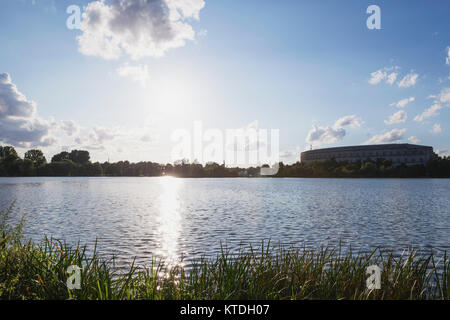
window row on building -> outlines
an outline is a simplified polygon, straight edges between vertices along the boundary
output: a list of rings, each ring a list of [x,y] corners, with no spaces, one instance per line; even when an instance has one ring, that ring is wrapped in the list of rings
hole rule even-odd
[[[368,159],[375,160],[381,158],[389,160],[398,165],[402,163],[411,165],[418,164],[425,164],[434,154],[432,147],[407,144],[388,144],[386,145],[378,145],[356,146],[321,149],[306,151],[301,154],[301,161],[303,162],[322,161],[333,158],[338,161],[348,161],[352,162],[359,161],[364,161]]]

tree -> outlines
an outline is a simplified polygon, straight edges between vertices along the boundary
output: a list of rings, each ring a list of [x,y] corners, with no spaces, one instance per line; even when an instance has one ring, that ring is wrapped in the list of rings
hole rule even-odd
[[[17,153],[13,146],[6,146],[4,147],[0,146],[0,159],[6,158],[8,157],[19,158]]]
[[[69,160],[70,158],[70,154],[68,152],[64,151],[60,153],[53,156],[51,160],[52,164],[54,162],[60,162],[64,160]]]
[[[377,171],[377,166],[373,162],[367,161],[361,167],[361,172],[366,176],[367,176],[371,177],[375,175]]]
[[[0,147],[0,162],[1,170],[3,175],[12,176],[19,176],[21,173],[22,160],[21,160],[13,146],[6,146],[4,147]]]
[[[30,160],[33,164],[35,168],[37,168],[41,167],[47,163],[46,159],[42,151],[41,150],[33,149],[28,151],[27,151],[24,156],[25,161],[26,160]]]
[[[47,174],[55,176],[72,176],[77,175],[77,165],[73,163],[70,159],[64,159],[61,161],[52,161],[47,167],[48,172]]]
[[[96,162],[97,163],[90,163],[84,166],[84,170],[85,170],[83,175],[92,176],[101,176],[103,175],[103,171],[102,167],[100,163]]]
[[[90,159],[90,156],[88,151],[80,150],[72,150],[69,156],[69,159],[75,163],[85,164],[89,163]]]
[[[25,159],[19,164],[21,164],[20,173],[21,176],[30,176],[34,175],[34,162],[29,159]]]

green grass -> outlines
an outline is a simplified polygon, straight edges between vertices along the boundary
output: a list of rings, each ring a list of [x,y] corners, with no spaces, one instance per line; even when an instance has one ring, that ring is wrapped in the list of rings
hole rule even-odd
[[[85,246],[70,247],[63,242],[46,238],[39,244],[23,240],[22,233],[23,221],[14,226],[8,225],[10,209],[0,213],[0,299],[181,299],[450,299],[450,264],[446,254],[436,258],[434,254],[424,257],[411,252],[400,257],[376,249],[370,254],[354,253],[350,250],[342,254],[340,246],[336,248],[324,247],[312,250],[270,245],[263,243],[256,249],[243,249],[233,252],[225,248],[213,259],[202,258],[194,261],[188,272],[180,267],[169,267],[155,260],[149,268],[138,268],[132,262],[127,271],[119,271],[115,268],[113,259],[100,258],[96,250],[88,256]],[[381,289],[369,291],[366,287],[366,267],[374,264],[382,268]],[[81,290],[69,290],[65,284],[69,275],[65,272],[70,265],[81,266]]]

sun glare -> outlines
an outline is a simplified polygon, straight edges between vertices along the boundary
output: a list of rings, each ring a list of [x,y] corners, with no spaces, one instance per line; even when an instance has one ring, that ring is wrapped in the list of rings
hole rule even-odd
[[[147,102],[151,103],[152,108],[163,114],[172,115],[191,114],[197,110],[204,102],[204,94],[202,98],[202,92],[206,90],[195,77],[187,79],[183,77],[172,75],[155,81],[153,87],[148,91]]]
[[[158,228],[158,238],[160,241],[158,251],[158,255],[165,259],[163,260],[170,264],[179,264],[180,260],[179,251],[179,239],[182,228],[181,224],[182,220],[180,209],[179,190],[183,182],[182,179],[171,177],[164,177],[159,180],[161,184],[162,192],[160,198],[160,205],[157,219],[159,227]]]

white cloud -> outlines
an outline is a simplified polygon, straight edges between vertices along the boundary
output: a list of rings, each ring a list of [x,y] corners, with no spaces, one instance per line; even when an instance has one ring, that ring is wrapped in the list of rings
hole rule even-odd
[[[93,128],[92,128],[87,136],[79,136],[74,139],[75,143],[81,146],[86,149],[95,150],[102,150],[105,148],[103,144],[107,141],[114,140],[118,134],[118,130],[115,128],[110,128],[98,126]]]
[[[354,115],[348,115],[350,116],[345,116],[341,118],[336,121],[333,127],[336,128],[341,128],[347,126],[349,126],[353,128],[357,128],[361,126],[361,120]]]
[[[350,116],[345,116],[339,119],[334,123],[333,127],[325,126],[318,126],[314,125],[307,135],[306,142],[310,144],[318,145],[335,143],[341,140],[345,137],[346,133],[344,127],[348,126],[354,128],[360,127],[362,121],[354,115],[348,115]]]
[[[187,40],[194,40],[195,32],[192,27],[186,20],[191,19],[199,19],[199,13],[205,4],[204,0],[161,0],[145,1],[111,0],[107,2],[102,0],[90,2],[85,8],[82,17],[81,28],[82,34],[77,38],[79,50],[82,54],[101,57],[105,59],[117,59],[124,53],[128,55],[133,59],[139,59],[145,57],[159,57],[164,55],[168,50],[184,46]]]
[[[370,84],[374,85],[378,84],[383,81],[391,85],[395,82],[398,76],[398,72],[395,71],[399,69],[397,65],[392,67],[385,67],[374,72],[370,73],[370,77],[368,81]]]
[[[300,147],[295,148],[297,149],[284,150],[280,152],[280,160],[285,164],[290,164],[295,163],[299,161],[301,151]]]
[[[3,118],[8,116],[15,117],[19,117],[26,118],[34,116],[36,112],[36,103],[27,99],[21,92],[19,92],[16,86],[12,81],[8,73],[2,73],[0,76],[0,117]]]
[[[404,110],[400,110],[389,117],[389,119],[384,121],[386,125],[387,124],[390,125],[398,123],[403,123],[405,122],[407,118],[407,114]]]
[[[79,132],[79,128],[77,124],[74,121],[70,120],[64,120],[59,122],[59,128],[65,132],[67,134],[65,135],[71,136]]]
[[[394,84],[397,79],[399,74],[397,71],[399,69],[398,65],[393,67],[386,67],[370,73],[369,84],[376,85],[382,82],[384,82],[391,85]],[[418,82],[419,75],[413,71],[410,71],[410,73],[406,74],[401,80],[397,82],[398,87],[408,88],[413,86]]]
[[[155,142],[157,140],[157,136],[150,133],[145,133],[140,137],[140,141],[147,143],[150,142]]]
[[[448,48],[447,46],[447,51],[446,64],[449,65],[450,65],[450,45]]]
[[[442,149],[436,149],[435,153],[436,151],[436,155],[437,154],[442,157],[444,156],[448,156],[448,150],[446,149],[440,150]]]
[[[113,140],[117,134],[117,132],[114,128],[98,127],[94,127],[91,131],[88,137],[89,137],[89,144],[92,148],[92,146],[97,147],[101,147],[105,141]]]
[[[410,136],[408,139],[409,141],[415,144],[417,144],[421,142],[421,140],[414,136]]]
[[[431,132],[436,134],[442,132],[442,128],[441,128],[440,124],[434,124],[432,129]]]
[[[49,135],[52,128],[52,123],[36,116],[36,103],[26,98],[18,89],[11,79],[9,73],[0,73],[0,141],[14,146],[30,148],[28,147],[47,146],[54,144],[56,140]]]
[[[199,33],[198,31],[196,35],[198,36],[196,37],[206,37],[207,35],[207,30],[205,29],[200,30]]]
[[[450,87],[448,88],[443,88],[439,94],[432,94],[427,97],[429,99],[434,99],[434,103],[438,104],[440,103],[445,104],[448,106],[450,106]]]
[[[365,142],[365,144],[369,144],[388,143],[395,142],[401,140],[403,140],[403,136],[406,131],[406,129],[392,129],[392,130],[384,134],[376,135],[372,137],[372,138]]]
[[[443,108],[442,107],[441,105],[436,103],[437,104],[434,104],[429,108],[425,110],[422,114],[418,115],[414,118],[414,121],[420,122],[427,118],[433,117],[439,115],[439,113],[438,111]]]
[[[450,103],[450,88],[446,88],[442,89],[440,94],[439,95],[439,101],[442,103]]]
[[[339,141],[343,139],[346,135],[346,131],[342,128],[334,129],[330,127],[319,127],[314,124],[313,129],[310,130],[306,139],[306,142],[317,145],[326,144],[331,144]]]
[[[405,76],[398,82],[398,86],[400,87],[407,88],[415,85],[417,82],[419,76],[418,74],[411,71],[410,73]]]
[[[155,128],[146,125],[133,128],[114,126],[107,127],[103,126],[97,126],[91,129],[86,135],[76,137],[74,140],[78,148],[83,148],[89,150],[96,150],[103,151],[116,149],[116,146],[119,145],[126,149],[128,153],[133,153],[133,150],[141,149],[140,150],[147,148],[149,145],[153,145],[158,142],[159,136]]]
[[[391,106],[395,106],[399,108],[403,108],[409,103],[414,101],[415,99],[415,97],[412,97],[408,98],[402,99],[395,103],[392,103]]]
[[[375,85],[379,83],[385,79],[386,79],[387,75],[388,74],[384,71],[382,71],[381,69],[376,71],[370,74],[371,76],[369,80],[368,81],[370,84]]]
[[[116,70],[119,76],[124,77],[129,77],[132,81],[140,83],[145,88],[150,78],[147,65],[135,65],[135,66],[128,64],[130,63],[125,63],[125,64],[121,66]]]
[[[374,72],[370,73],[370,79],[368,80],[369,84],[375,85],[378,84],[383,81],[391,85],[396,81],[398,74],[397,72],[391,72],[392,70],[396,70],[400,67],[394,66],[396,67],[386,67],[382,69],[380,69]]]
[[[399,73],[393,72],[391,74],[387,75],[386,82],[387,83],[391,85],[396,81],[398,74]]]
[[[91,138],[100,143],[102,143],[107,140],[111,140],[114,139],[115,135],[115,134],[114,130],[111,130],[111,128],[99,127],[94,127],[90,135]]]

